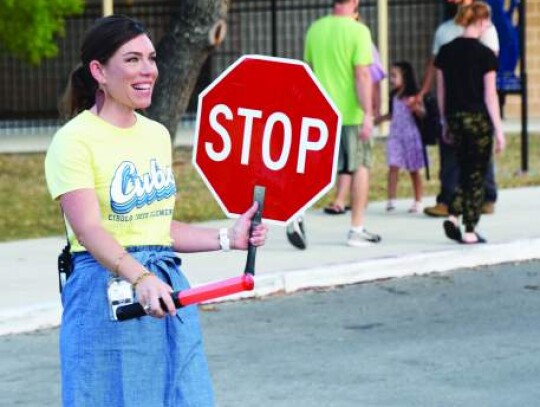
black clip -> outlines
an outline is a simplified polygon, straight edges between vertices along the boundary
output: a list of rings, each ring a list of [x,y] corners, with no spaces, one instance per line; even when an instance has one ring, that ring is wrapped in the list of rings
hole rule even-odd
[[[68,279],[71,274],[73,268],[71,252],[70,251],[70,246],[68,243],[62,250],[62,251],[58,257],[58,264],[59,286],[59,290],[61,294]]]

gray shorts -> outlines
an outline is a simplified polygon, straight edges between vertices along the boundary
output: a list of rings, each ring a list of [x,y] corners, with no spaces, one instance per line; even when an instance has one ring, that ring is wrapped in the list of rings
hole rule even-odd
[[[338,155],[338,174],[353,174],[360,166],[368,168],[371,168],[373,159],[372,158],[372,138],[366,141],[359,138],[360,125],[350,125],[346,126],[342,126],[340,143]]]

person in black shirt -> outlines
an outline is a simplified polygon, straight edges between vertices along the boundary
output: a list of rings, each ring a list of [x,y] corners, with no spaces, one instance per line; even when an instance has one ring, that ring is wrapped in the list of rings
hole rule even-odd
[[[424,215],[435,217],[447,217],[449,204],[454,191],[458,187],[459,177],[459,167],[454,146],[446,142],[446,138],[437,139],[440,164],[438,174],[440,186],[439,192],[436,197],[436,204],[424,208]],[[431,89],[431,84],[436,72],[434,61],[442,46],[463,34],[464,27],[456,23],[455,19],[460,7],[465,7],[471,4],[476,0],[446,0],[447,17],[453,17],[439,25],[434,35],[432,50],[432,55],[427,62],[421,90],[416,97],[418,102],[421,102]],[[492,156],[488,169],[484,186],[485,190],[482,214],[494,214],[497,198],[497,187],[494,164]],[[499,41],[497,31],[493,25],[480,36],[479,41],[494,51],[497,56],[499,52]]]
[[[484,182],[493,147],[493,134],[495,134],[495,150],[500,153],[505,147],[505,139],[502,127],[496,89],[497,58],[491,50],[477,40],[491,25],[489,6],[481,0],[460,9],[456,22],[465,27],[463,35],[442,47],[434,62],[437,72],[437,94],[440,111],[443,112],[443,133],[452,135],[460,169],[459,185],[452,198],[449,209],[449,218],[443,224],[446,237],[466,244],[483,243],[487,241],[474,231],[480,218],[484,195]],[[466,233],[461,233],[458,221],[461,214]]]

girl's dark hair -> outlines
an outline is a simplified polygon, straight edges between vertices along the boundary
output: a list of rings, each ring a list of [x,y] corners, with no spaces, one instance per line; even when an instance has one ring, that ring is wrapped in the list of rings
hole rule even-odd
[[[403,90],[399,92],[399,97],[413,96],[417,94],[419,90],[412,65],[408,62],[404,61],[400,61],[393,64],[392,66],[397,68],[401,71],[403,80]]]
[[[95,59],[104,65],[119,48],[127,42],[142,34],[150,36],[143,24],[137,20],[123,15],[113,15],[100,18],[88,29],[84,36],[80,50],[80,64],[71,72],[68,84],[60,105],[60,113],[65,118],[73,117],[82,111],[89,108],[95,104],[98,87],[98,83],[92,76],[89,69],[89,63]]]

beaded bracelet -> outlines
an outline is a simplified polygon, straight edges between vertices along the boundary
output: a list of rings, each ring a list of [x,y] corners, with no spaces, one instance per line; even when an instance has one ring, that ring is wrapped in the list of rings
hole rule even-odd
[[[141,281],[150,276],[154,275],[153,273],[147,270],[146,270],[138,276],[132,284],[132,288],[135,290],[137,286]]]

